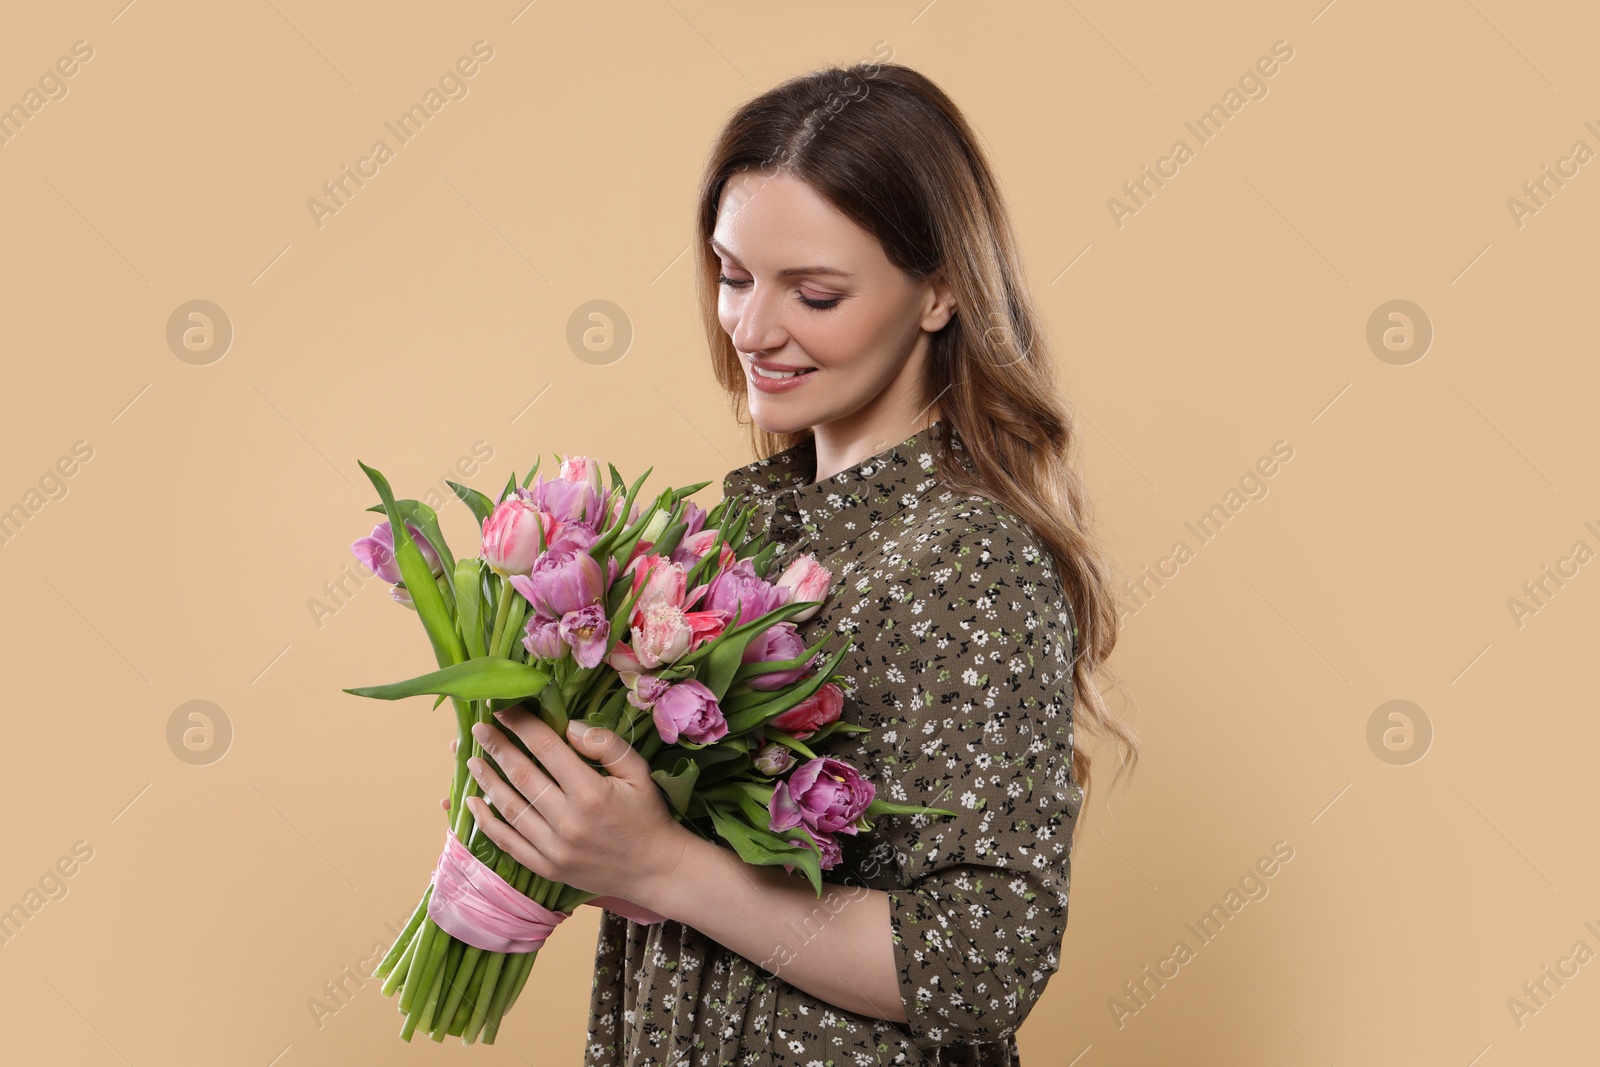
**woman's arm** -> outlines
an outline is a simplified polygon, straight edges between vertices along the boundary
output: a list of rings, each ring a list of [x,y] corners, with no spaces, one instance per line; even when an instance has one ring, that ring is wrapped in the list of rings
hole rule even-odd
[[[678,869],[669,877],[656,880],[650,897],[634,902],[694,928],[794,986],[839,1008],[892,1022],[906,1022],[894,957],[887,892],[856,885],[847,887],[824,882],[820,899],[806,879],[785,873],[780,867],[747,864],[733,851],[680,827],[687,836]]]

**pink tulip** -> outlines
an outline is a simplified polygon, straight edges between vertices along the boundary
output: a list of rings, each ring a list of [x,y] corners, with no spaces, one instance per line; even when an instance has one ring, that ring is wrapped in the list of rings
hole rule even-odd
[[[635,707],[644,710],[652,708],[653,703],[673,684],[654,675],[632,672],[623,672],[621,676],[629,691],[626,700]]]
[[[685,607],[686,573],[683,567],[662,556],[650,553],[639,557],[631,563],[628,572],[633,576],[629,594],[637,593],[633,618],[637,620],[650,600],[660,600],[680,609]]]
[[[684,618],[691,631],[688,651],[692,651],[703,644],[720,636],[726,628],[729,616],[727,612],[718,610],[685,612]]]
[[[549,520],[529,502],[514,495],[497,505],[484,523],[482,556],[494,572],[502,576],[526,575],[540,555],[540,536],[550,530]]]
[[[635,616],[638,621],[632,628],[632,652],[646,669],[651,669],[670,664],[686,653],[693,635],[693,626],[689,623],[681,609],[663,598],[644,601],[644,610]]]
[[[586,485],[595,490],[601,489],[601,474],[599,462],[591,457],[581,456],[563,456],[558,473],[560,479],[569,483]]]
[[[370,535],[356,540],[351,546],[351,551],[369,572],[392,584],[401,583],[403,579],[394,555],[393,531],[390,523],[386,520],[377,524]],[[416,525],[408,522],[406,526],[433,575],[437,577],[443,573],[443,565],[438,553]]]
[[[785,621],[771,625],[748,643],[742,658],[742,663],[764,663],[796,659],[806,650],[806,643],[798,635],[794,623]],[[746,680],[753,689],[768,691],[780,689],[809,674],[816,657],[812,656],[812,660],[797,667],[754,675]]]
[[[707,609],[717,609],[731,612],[730,628],[758,618],[787,602],[789,593],[756,575],[750,559],[740,559],[710,582],[702,606]]]
[[[565,614],[559,625],[560,636],[572,649],[575,660],[580,667],[589,668],[597,666],[605,656],[610,635],[610,624],[601,605],[593,604]]]
[[[772,728],[780,730],[799,740],[804,740],[822,727],[841,718],[844,691],[836,684],[828,681],[817,692],[775,718],[769,724]]]
[[[796,558],[785,570],[778,580],[777,585],[788,590],[790,595],[787,603],[803,601],[825,601],[832,578],[832,573],[810,554],[806,553]],[[819,604],[790,617],[795,622],[803,622],[814,616],[819,609]]]
[[[671,555],[672,560],[688,569],[692,567],[705,556],[719,535],[719,531],[714,528],[685,535]],[[732,555],[732,549],[724,545],[728,554]]]
[[[652,708],[653,720],[660,735],[667,744],[675,743],[680,737],[697,744],[706,744],[722,739],[727,733],[727,725],[713,692],[700,682],[690,679],[672,684],[654,700]]]
[[[625,682],[628,674],[637,674],[643,671],[643,665],[634,654],[631,648],[627,643],[619,641],[613,648],[607,659],[607,664],[624,676]]]

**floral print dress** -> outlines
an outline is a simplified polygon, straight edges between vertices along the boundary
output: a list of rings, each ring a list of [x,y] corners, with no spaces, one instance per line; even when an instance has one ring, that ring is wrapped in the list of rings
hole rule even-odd
[[[825,882],[887,890],[901,998],[909,1023],[895,1023],[837,1008],[785,982],[763,967],[675,919],[644,926],[608,911],[601,913],[585,1067],[743,1067],[748,1064],[835,1067],[876,1064],[1017,1065],[1015,1033],[1058,966],[1067,917],[1071,842],[1084,794],[1071,778],[1074,629],[1069,602],[1046,549],[1017,517],[988,498],[953,494],[936,479],[933,451],[947,427],[936,421],[899,444],[815,485],[815,452],[812,440],[728,473],[723,495],[759,505],[755,520],[780,546],[773,575],[798,553],[809,551],[833,573],[824,608],[797,628],[808,646],[831,629],[823,656],[854,640],[838,669],[846,720],[870,727],[871,732],[834,734],[815,749],[853,763],[888,800],[952,809],[959,815],[879,816],[870,832],[844,839],[844,862],[823,873]]]

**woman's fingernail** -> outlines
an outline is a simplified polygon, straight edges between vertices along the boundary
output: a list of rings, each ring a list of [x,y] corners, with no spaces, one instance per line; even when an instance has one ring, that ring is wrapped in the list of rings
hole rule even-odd
[[[473,736],[481,741],[487,739],[489,735],[489,729],[487,725],[482,723],[476,723],[471,728],[471,732]]]

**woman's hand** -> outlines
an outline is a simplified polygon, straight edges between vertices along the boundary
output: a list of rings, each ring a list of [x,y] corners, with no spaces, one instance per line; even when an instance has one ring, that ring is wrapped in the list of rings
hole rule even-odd
[[[467,761],[485,796],[468,798],[468,808],[487,837],[535,874],[596,894],[618,896],[639,904],[675,872],[693,833],[673,819],[664,796],[650,776],[649,761],[611,730],[571,723],[566,743],[548,724],[520,704],[495,714],[502,725],[517,735],[538,762],[529,759],[498,727],[482,724],[473,727],[475,737],[505,774],[505,779],[477,757]],[[601,763],[610,776],[586,764],[580,754]]]

